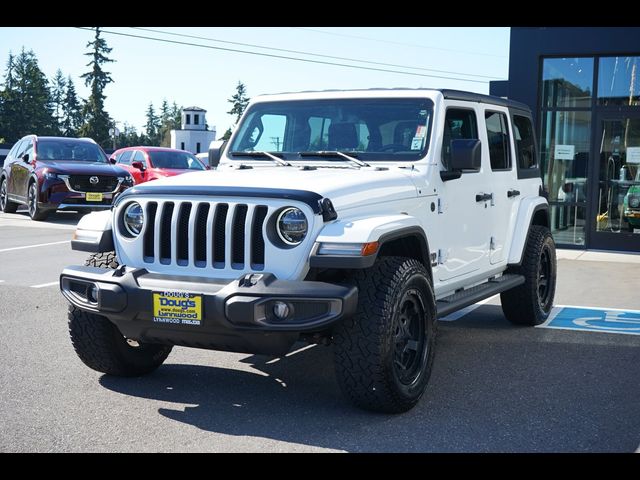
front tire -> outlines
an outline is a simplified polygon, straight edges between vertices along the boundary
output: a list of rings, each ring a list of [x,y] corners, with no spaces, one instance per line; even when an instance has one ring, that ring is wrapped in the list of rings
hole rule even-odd
[[[133,342],[125,338],[114,324],[105,317],[101,315],[81,310],[70,305],[68,315],[70,336],[75,350],[78,356],[83,363],[94,370],[111,375],[128,377],[144,375],[153,371],[161,365],[171,352],[171,346]],[[118,262],[114,251],[90,255],[85,265],[103,268],[114,269],[118,267]]]
[[[511,267],[508,272],[522,275],[526,278],[524,283],[501,294],[502,309],[507,319],[513,324],[533,326],[543,323],[548,317],[551,311],[555,294],[557,269],[555,243],[548,228],[540,225],[531,225],[521,265],[516,267]]]
[[[357,406],[367,410],[389,413],[399,413],[407,411],[415,406],[425,391],[431,372],[435,352],[436,314],[434,295],[428,273],[424,265],[416,260],[402,257],[382,257],[369,269],[356,271],[348,277],[350,282],[358,287],[358,309],[354,316],[341,322],[333,332],[334,356],[337,379],[343,393]]]
[[[49,215],[49,211],[44,210],[39,207],[38,202],[38,186],[36,181],[32,181],[29,185],[28,192],[28,208],[29,214],[31,219],[35,221],[42,221],[46,219]]]
[[[18,207],[18,204],[9,200],[8,195],[8,186],[6,178],[2,178],[0,181],[0,211],[7,213],[15,213]]]

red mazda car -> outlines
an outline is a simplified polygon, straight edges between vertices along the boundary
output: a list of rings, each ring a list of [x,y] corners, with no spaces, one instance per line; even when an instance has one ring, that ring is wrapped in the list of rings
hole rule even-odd
[[[209,169],[209,165],[204,165],[196,156],[189,152],[181,150],[159,147],[136,146],[123,148],[115,151],[110,158],[112,162],[125,169],[131,174],[136,184],[193,171]]]

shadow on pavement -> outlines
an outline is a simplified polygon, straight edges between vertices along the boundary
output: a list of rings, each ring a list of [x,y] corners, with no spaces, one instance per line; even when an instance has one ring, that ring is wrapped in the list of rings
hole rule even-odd
[[[620,343],[597,342],[598,334],[511,327],[504,318],[499,306],[485,305],[457,322],[441,323],[435,365],[427,392],[416,408],[402,415],[371,414],[354,408],[341,395],[334,376],[330,349],[319,345],[280,359],[253,356],[243,359],[254,371],[167,363],[147,377],[129,380],[102,375],[100,382],[105,388],[127,395],[188,405],[158,409],[161,416],[208,431],[230,435],[262,437],[300,444],[351,451],[499,451],[634,451],[640,441],[640,418],[637,414],[640,382],[629,382],[640,364],[640,341],[635,339]]]
[[[61,211],[57,211],[49,214],[45,221],[34,221],[30,219],[28,211],[26,207],[22,205],[15,214],[4,214],[5,218],[10,218],[16,220],[22,220],[31,222],[35,225],[49,224],[56,225],[70,225],[75,226],[83,216],[89,212]]]

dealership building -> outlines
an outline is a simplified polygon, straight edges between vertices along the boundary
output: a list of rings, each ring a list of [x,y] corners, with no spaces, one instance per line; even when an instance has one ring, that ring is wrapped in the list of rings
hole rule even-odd
[[[640,252],[640,219],[629,218],[628,206],[640,202],[640,28],[570,27],[539,28],[535,27],[512,27],[510,33],[509,80],[491,82],[490,93],[522,102],[530,106],[538,129],[542,179],[551,207],[551,229],[557,244],[565,248],[614,250]]]

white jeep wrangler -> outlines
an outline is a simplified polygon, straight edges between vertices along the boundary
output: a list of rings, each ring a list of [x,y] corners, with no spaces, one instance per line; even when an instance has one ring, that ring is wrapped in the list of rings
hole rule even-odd
[[[530,111],[525,105],[496,97],[451,90],[379,89],[375,90],[311,92],[262,96],[252,100],[229,142],[210,157],[219,169],[181,175],[130,188],[116,199],[111,212],[91,213],[80,220],[72,242],[75,249],[93,252],[85,266],[68,266],[60,276],[61,291],[70,303],[69,328],[75,350],[86,366],[111,375],[132,376],[148,373],[162,364],[174,345],[282,356],[298,341],[332,345],[337,379],[344,393],[359,407],[384,412],[403,412],[416,405],[426,388],[434,358],[437,318],[499,293],[506,318],[514,324],[537,325],[546,319],[552,307],[556,282],[555,246],[549,231],[548,204],[543,196]]]

